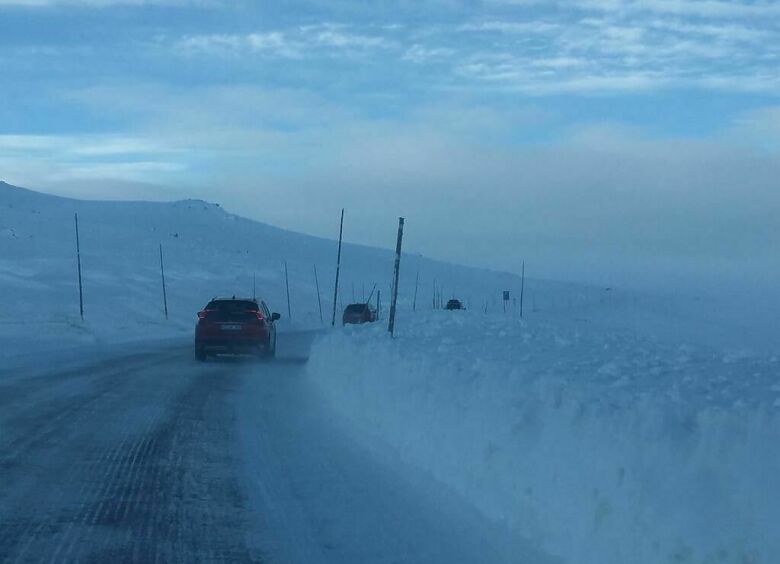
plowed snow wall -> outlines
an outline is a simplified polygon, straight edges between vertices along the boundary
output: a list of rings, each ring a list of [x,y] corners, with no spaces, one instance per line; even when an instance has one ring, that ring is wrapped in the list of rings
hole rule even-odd
[[[448,486],[511,534],[539,543],[546,550],[573,564],[746,563],[775,564],[780,561],[780,368],[777,361],[716,354],[687,347],[666,348],[620,335],[582,333],[580,329],[536,325],[464,312],[442,313],[403,319],[399,338],[391,340],[382,327],[348,329],[325,336],[314,345],[307,371],[312,385],[372,448],[394,450],[403,463],[425,471]]]

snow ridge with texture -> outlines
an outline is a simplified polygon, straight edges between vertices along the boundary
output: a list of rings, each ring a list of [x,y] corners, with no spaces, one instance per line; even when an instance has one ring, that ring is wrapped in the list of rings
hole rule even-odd
[[[581,564],[780,563],[780,507],[780,364],[777,359],[725,354],[714,349],[672,345],[591,326],[586,329],[564,321],[530,321],[465,312],[430,312],[423,315],[403,315],[397,339],[389,339],[384,326],[348,328],[327,336],[315,344],[307,370],[311,384],[369,448],[393,451],[402,464],[422,470],[450,487],[513,537],[531,540],[566,562]]]

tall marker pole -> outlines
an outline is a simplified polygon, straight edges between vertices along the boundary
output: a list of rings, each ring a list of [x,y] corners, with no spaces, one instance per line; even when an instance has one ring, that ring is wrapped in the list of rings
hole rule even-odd
[[[340,265],[341,250],[342,246],[343,225],[344,219],[344,209],[342,209],[341,214],[340,229],[338,249],[337,260],[337,265],[335,282],[334,291],[333,310],[332,317],[332,326],[335,326],[336,316],[336,310],[338,298],[339,297],[338,292]]]
[[[287,261],[284,261],[285,279],[287,299],[288,311],[288,319],[291,319],[291,309],[290,296],[289,285],[288,274]]]
[[[319,311],[319,315],[322,323],[324,323],[322,309],[321,297],[316,266],[316,263],[314,266],[314,274],[317,294]]]
[[[160,242],[159,249],[160,259],[161,273],[162,287],[164,306],[165,319],[168,320],[167,292],[166,288],[164,268],[163,255],[162,245]]]
[[[523,260],[522,265],[521,285],[520,300],[520,316],[522,319],[523,315],[523,305],[524,291],[525,269],[525,265]]]
[[[401,253],[404,222],[404,218],[400,216],[399,224],[395,260],[394,277],[393,292],[390,309],[388,329],[392,336],[394,333],[394,325],[398,292],[399,276]]]
[[[413,312],[416,312],[416,305],[418,289],[419,277],[419,270],[418,270],[416,275],[415,284],[415,288],[413,302]]]
[[[364,301],[361,303],[365,303],[366,305],[370,304],[371,300],[376,289],[377,284],[375,283],[372,288],[371,292],[369,295],[368,299],[365,299],[365,295],[364,297]]]
[[[83,296],[82,279],[82,274],[80,254],[80,247],[79,230],[78,217],[77,213],[74,214],[75,222],[75,231],[76,237],[77,257],[78,278],[79,288],[79,293],[80,315],[83,322],[84,316]]]

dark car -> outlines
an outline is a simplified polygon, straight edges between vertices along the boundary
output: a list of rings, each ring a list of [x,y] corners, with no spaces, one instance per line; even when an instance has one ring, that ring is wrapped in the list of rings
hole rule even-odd
[[[359,324],[372,322],[376,321],[376,312],[366,303],[355,303],[347,306],[344,311],[342,320],[343,325],[350,324]]]
[[[276,330],[275,323],[281,316],[277,313],[271,313],[263,300],[234,298],[214,298],[198,314],[198,321],[195,332],[195,355],[198,360],[205,361],[209,355],[224,354],[251,354],[267,357],[274,357],[276,348]]]
[[[447,303],[445,307],[448,310],[460,310],[465,309],[463,305],[459,300],[455,299],[450,299]]]

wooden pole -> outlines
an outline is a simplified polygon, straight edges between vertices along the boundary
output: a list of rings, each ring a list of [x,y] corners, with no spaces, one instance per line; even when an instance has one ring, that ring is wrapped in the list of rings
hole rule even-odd
[[[525,264],[523,260],[522,265],[521,283],[520,304],[520,316],[522,319],[523,315],[523,307],[524,291],[525,269]]]
[[[314,268],[314,274],[317,294],[319,311],[320,318],[322,323],[324,323],[320,291],[318,280],[316,265],[315,263]]]
[[[373,296],[374,292],[376,289],[377,284],[375,283],[372,288],[371,292],[369,295],[368,299],[364,299],[364,302],[362,303],[369,304]]]
[[[160,261],[161,273],[162,289],[163,295],[164,309],[165,319],[168,320],[167,292],[166,287],[164,267],[163,254],[162,244],[160,243],[159,247]]]
[[[286,290],[287,297],[288,313],[288,319],[291,319],[291,304],[289,286],[288,272],[287,261],[284,261],[285,276]]]
[[[418,291],[419,275],[419,270],[418,270],[416,275],[415,284],[415,288],[413,300],[413,312],[416,312],[416,304]]]
[[[335,326],[337,302],[339,298],[339,290],[338,292],[339,280],[340,266],[342,242],[344,217],[344,210],[342,207],[341,214],[340,229],[339,238],[337,260],[337,264],[335,280],[334,291],[333,309],[332,320],[332,326]]]
[[[79,230],[78,217],[77,213],[74,214],[75,222],[75,231],[76,237],[77,257],[78,280],[79,288],[79,296],[80,316],[83,322],[84,316],[83,294],[82,277],[82,272],[80,254],[80,245]]]
[[[404,222],[404,218],[400,216],[399,224],[395,260],[393,292],[390,309],[388,330],[391,334],[391,336],[394,335],[394,326],[396,310],[398,291],[400,265]]]

